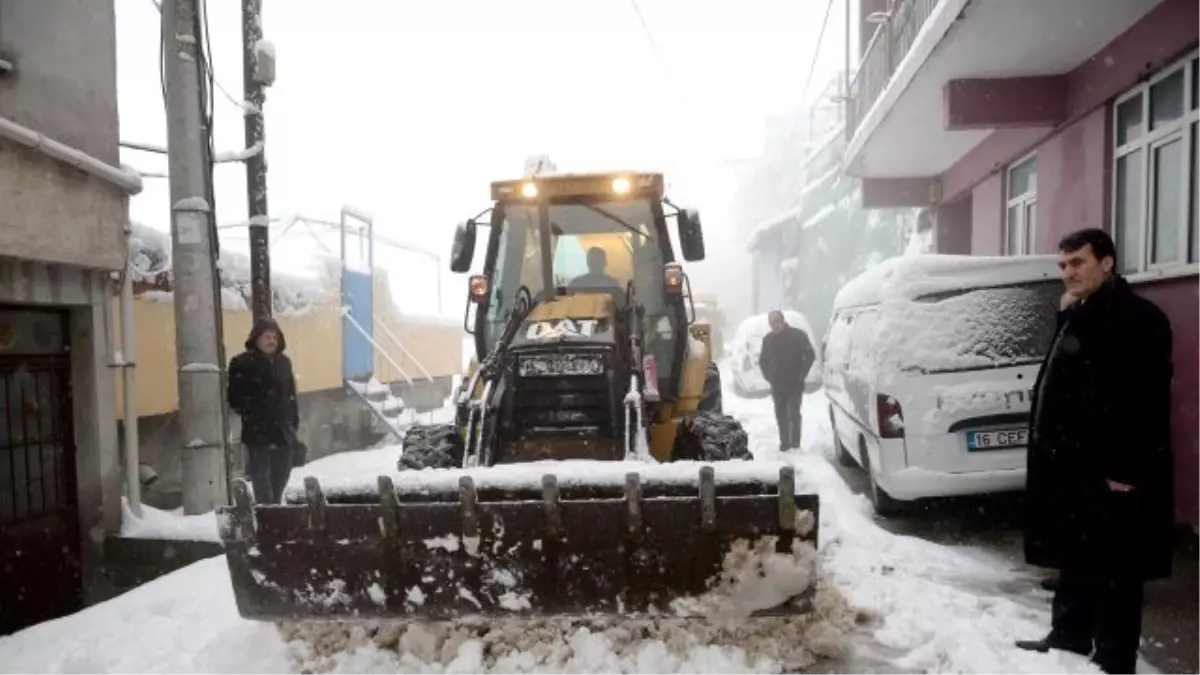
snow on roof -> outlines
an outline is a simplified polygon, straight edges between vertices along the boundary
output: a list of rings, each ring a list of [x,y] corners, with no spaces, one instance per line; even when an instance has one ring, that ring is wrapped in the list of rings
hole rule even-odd
[[[914,299],[923,295],[961,289],[1057,279],[1057,257],[1048,255],[1032,256],[994,257],[928,254],[893,257],[868,269],[844,285],[835,298],[834,307],[839,308],[875,304],[887,299]]]
[[[758,246],[762,237],[773,230],[789,222],[802,216],[809,208],[809,204],[801,204],[760,222],[753,230],[746,246],[747,250],[753,250]],[[845,200],[827,203],[815,213],[800,224],[800,229],[805,230],[817,226],[845,205]],[[829,174],[839,173],[837,169]],[[824,176],[821,180],[825,180]]]
[[[815,214],[801,224],[801,229],[806,230],[816,226],[838,210],[838,203],[828,203]]]
[[[139,297],[171,302],[173,285],[171,252],[172,248],[170,234],[139,223],[133,223],[129,242],[130,261],[134,281],[151,288],[140,291]],[[323,278],[304,277],[272,271],[272,292],[277,310],[286,315],[304,313],[324,299],[336,296],[337,291],[331,275]],[[251,292],[249,255],[222,246],[219,263],[223,309],[235,311],[247,311]],[[336,266],[336,262],[330,257],[325,263]]]
[[[799,217],[805,210],[805,205],[801,204],[762,221],[753,228],[752,232],[747,244],[747,250],[751,250],[755,248],[762,237],[777,227],[791,220]]]

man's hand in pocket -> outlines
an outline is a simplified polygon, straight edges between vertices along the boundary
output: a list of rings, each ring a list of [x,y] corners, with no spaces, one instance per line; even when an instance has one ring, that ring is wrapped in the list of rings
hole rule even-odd
[[[1110,491],[1123,493],[1134,491],[1134,486],[1111,480],[1106,481]]]

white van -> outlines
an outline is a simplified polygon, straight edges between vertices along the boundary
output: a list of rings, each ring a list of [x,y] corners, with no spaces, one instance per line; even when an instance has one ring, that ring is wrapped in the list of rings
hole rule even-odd
[[[1040,364],[1053,338],[1059,301],[1065,289],[1058,277],[1056,256],[993,258],[922,254],[889,259],[849,282],[837,295],[823,352],[825,385],[839,461],[845,465],[861,464],[870,478],[870,495],[878,513],[896,512],[907,502],[921,498],[1022,490],[1024,486],[1031,396]]]

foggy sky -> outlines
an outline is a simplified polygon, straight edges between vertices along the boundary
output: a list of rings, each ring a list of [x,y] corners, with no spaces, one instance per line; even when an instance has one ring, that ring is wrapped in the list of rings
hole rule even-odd
[[[735,169],[760,153],[765,118],[796,108],[812,58],[826,0],[639,0],[658,53],[652,48],[631,3],[625,0],[341,0],[264,0],[264,32],[278,49],[277,81],[268,92],[266,117],[271,215],[300,212],[334,221],[343,202],[373,213],[381,233],[441,254],[447,253],[454,224],[487,206],[489,181],[519,176],[527,155],[548,153],[561,170],[656,169],[665,171],[673,200],[702,209],[710,258],[689,268],[697,292],[718,292],[728,304],[749,288],[749,262],[729,216]],[[158,70],[159,14],[151,0],[117,0],[119,106],[122,139],[165,144],[166,133]],[[240,1],[208,0],[215,79],[236,98],[241,94]],[[401,299],[402,310],[434,312],[434,265],[424,258],[379,248],[379,260],[399,287],[420,289]],[[216,191],[218,222],[246,220],[243,166],[218,165]],[[845,1],[835,0],[811,90],[817,90],[842,64]],[[169,227],[168,182],[147,178],[145,192],[131,201],[131,218],[160,230]],[[241,110],[217,92],[215,129],[217,152],[243,147]],[[276,248],[276,270],[320,250],[298,229]],[[446,313],[461,313],[465,280],[440,269]],[[166,158],[122,149],[122,160],[143,170],[165,171]],[[244,234],[223,239],[227,248],[246,249]]]

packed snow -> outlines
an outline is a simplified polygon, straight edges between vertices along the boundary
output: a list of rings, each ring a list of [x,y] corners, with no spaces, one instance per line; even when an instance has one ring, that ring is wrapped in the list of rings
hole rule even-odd
[[[1028,570],[979,548],[946,546],[890,533],[879,526],[865,497],[852,493],[829,461],[832,452],[825,399],[820,393],[805,398],[803,450],[779,453],[770,401],[740,399],[726,392],[726,409],[745,423],[755,455],[771,473],[780,461],[794,465],[801,489],[816,489],[821,499],[819,549],[798,554],[814,558],[819,567],[792,566],[748,546],[738,550],[724,578],[749,582],[747,596],[768,603],[774,594],[816,583],[813,612],[795,617],[697,621],[674,618],[511,619],[367,624],[274,624],[245,621],[238,617],[223,558],[201,561],[83,612],[0,639],[0,672],[16,672],[794,672],[811,668],[824,672],[1098,672],[1084,657],[1060,652],[1040,654],[1015,650],[1012,640],[1043,635],[1049,623],[1048,597]],[[305,472],[335,483],[337,475],[391,473],[397,449],[385,447],[327,458],[309,465]],[[760,584],[748,569],[765,570],[773,584]],[[739,555],[752,564],[736,564]]]

